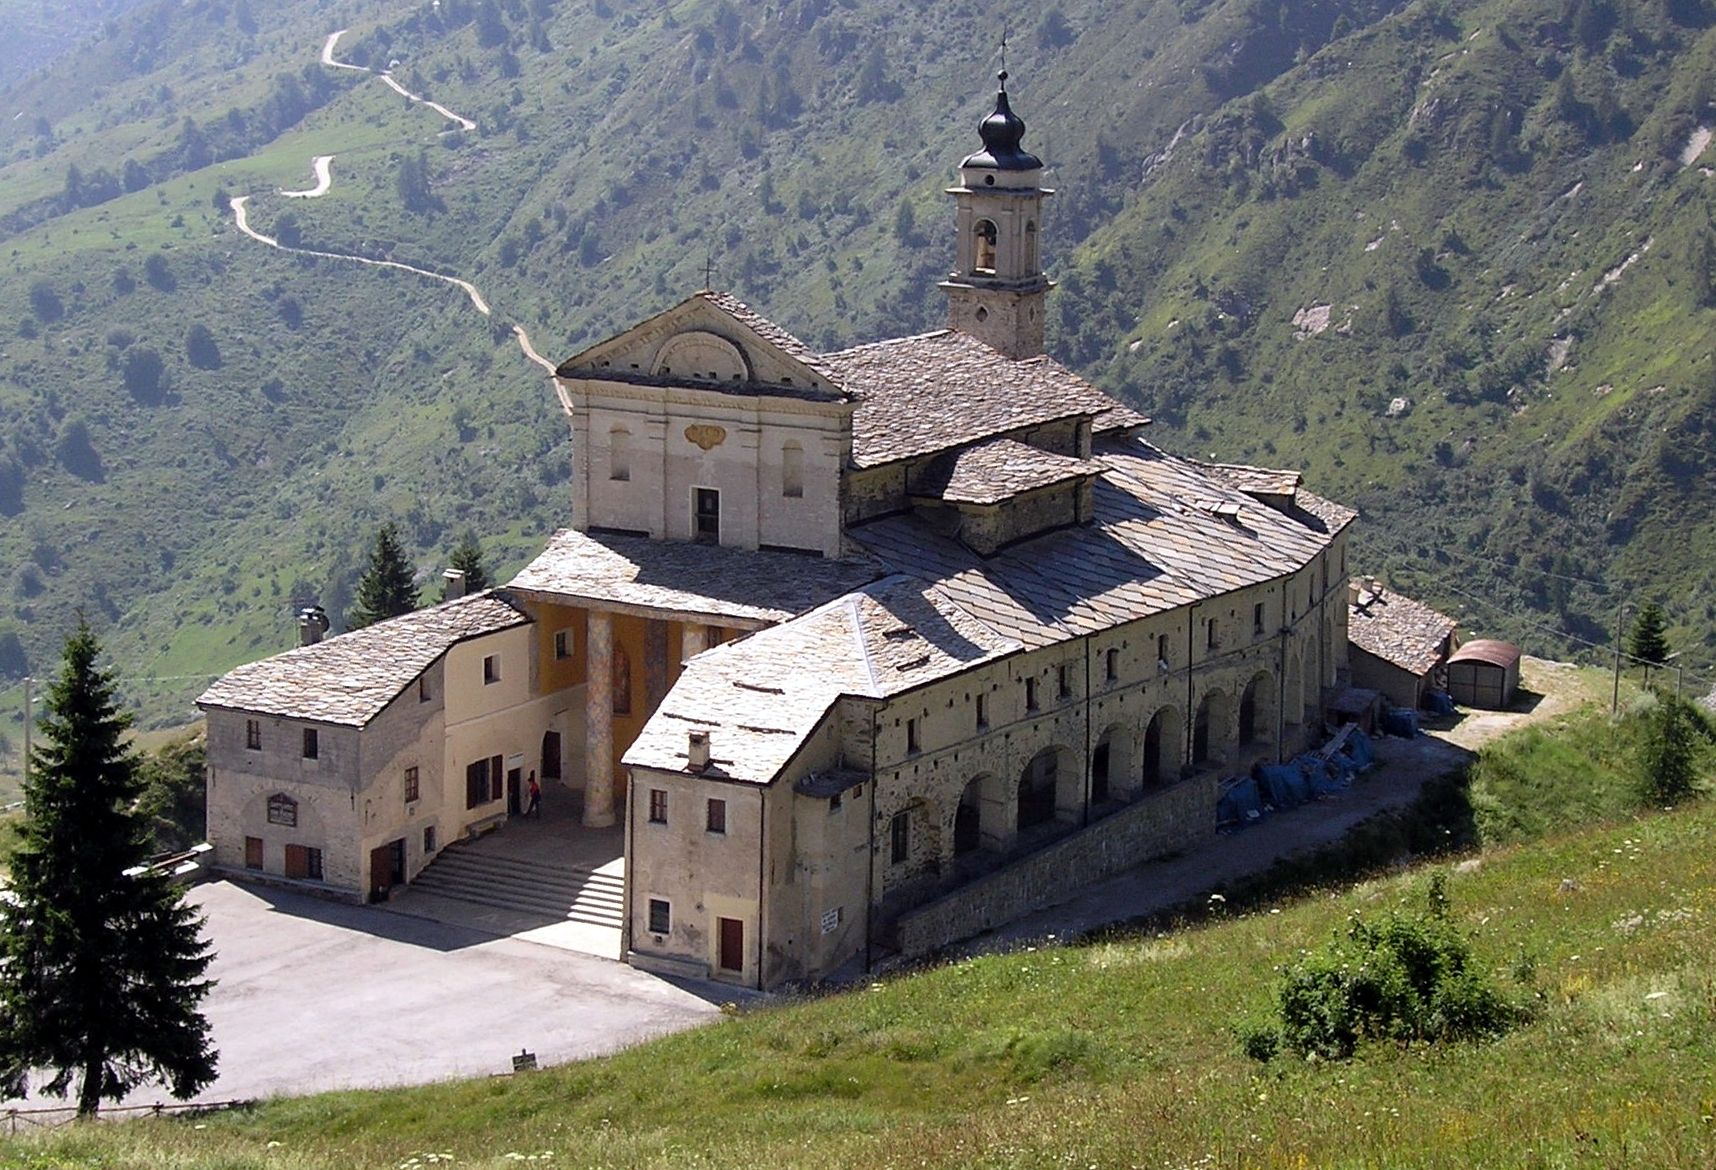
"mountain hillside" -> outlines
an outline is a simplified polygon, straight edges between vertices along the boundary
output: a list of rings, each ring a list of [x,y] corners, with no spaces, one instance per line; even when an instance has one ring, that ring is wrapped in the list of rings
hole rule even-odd
[[[0,128],[0,495],[0,684],[53,668],[59,638],[80,607],[98,623],[149,723],[182,721],[207,674],[290,644],[293,606],[315,599],[340,612],[376,524],[398,518],[428,582],[464,531],[480,534],[494,570],[516,568],[568,514],[566,433],[553,392],[513,329],[551,361],[714,280],[821,347],[936,326],[951,217],[942,189],[990,102],[999,28],[991,5],[792,0],[763,8],[697,0],[650,8],[544,0],[153,2],[114,17],[78,52],[0,90],[16,116]],[[1058,187],[1046,240],[1061,288],[1050,348],[1156,415],[1155,440],[1173,449],[1306,468],[1313,487],[1364,506],[1361,564],[1542,651],[1605,641],[1618,597],[1660,596],[1677,646],[1712,661],[1712,556],[1709,179],[1700,166],[1713,47],[1702,5],[1523,0],[1405,5],[1357,0],[1040,0],[1012,12],[1011,89]],[[483,303],[433,276],[335,258],[349,254],[472,281]],[[327,255],[291,255],[237,228],[235,197],[256,237]]]

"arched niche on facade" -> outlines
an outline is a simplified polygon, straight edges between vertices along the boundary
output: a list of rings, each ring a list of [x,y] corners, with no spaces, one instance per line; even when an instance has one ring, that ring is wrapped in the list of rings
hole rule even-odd
[[[752,368],[741,348],[730,340],[710,331],[696,330],[678,334],[665,341],[657,352],[653,372],[656,376],[702,381],[752,381]]]

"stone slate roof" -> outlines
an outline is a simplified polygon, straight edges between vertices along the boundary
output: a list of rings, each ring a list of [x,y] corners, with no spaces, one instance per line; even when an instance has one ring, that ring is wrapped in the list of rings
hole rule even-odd
[[[1302,475],[1297,471],[1263,468],[1240,464],[1206,463],[1200,465],[1217,478],[1238,490],[1257,495],[1293,495],[1302,483]]]
[[[1076,416],[1107,416],[1122,406],[1046,355],[1014,361],[974,337],[943,329],[934,333],[882,341],[821,356],[831,378],[859,399],[854,417],[853,458],[857,467],[869,467],[928,454],[1022,428]]]
[[[542,553],[509,582],[509,589],[595,604],[596,608],[646,607],[698,616],[720,625],[723,619],[741,619],[749,623],[782,621],[868,583],[883,572],[876,564],[857,560],[830,560],[784,553],[754,552],[727,547],[564,529],[555,533]]]
[[[797,337],[753,309],[749,305],[730,294],[711,290],[704,290],[694,296],[718,308],[744,325],[754,333],[804,365],[824,373],[828,372],[822,358]]]
[[[500,591],[486,591],[401,616],[236,668],[216,682],[196,700],[200,707],[224,708],[324,723],[362,727],[381,712],[441,656],[458,643],[529,623],[529,617]]]
[[[941,593],[994,631],[1034,648],[1105,629],[1297,571],[1319,554],[1352,516],[1331,523],[1308,513],[1282,514],[1215,480],[1193,463],[1169,455],[1141,440],[1100,443],[1096,457],[1106,470],[1094,484],[1095,523],[1041,534],[983,558],[913,515],[888,517],[852,528],[849,534],[891,569],[935,583]]]
[[[778,776],[842,695],[884,698],[1018,650],[1019,642],[1000,636],[958,608],[941,590],[905,576],[890,576],[796,618],[694,657],[626,754],[625,765],[671,771],[686,770],[689,731],[709,730],[711,764],[704,777],[766,785]]]
[[[914,485],[913,495],[934,497],[953,503],[996,504],[1019,494],[1102,472],[1102,466],[1098,463],[1055,454],[1012,439],[997,438],[944,454],[933,460]]]
[[[1365,589],[1349,606],[1349,639],[1353,645],[1415,676],[1423,676],[1443,660],[1448,637],[1457,626],[1454,620],[1408,597],[1383,588]]]

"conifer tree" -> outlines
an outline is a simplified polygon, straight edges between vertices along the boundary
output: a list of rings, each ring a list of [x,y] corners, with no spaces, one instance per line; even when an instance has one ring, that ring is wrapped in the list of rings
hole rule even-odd
[[[33,753],[19,846],[12,859],[10,896],[0,902],[0,1097],[22,1097],[33,1071],[47,1072],[38,1088],[61,1098],[75,1082],[79,1116],[91,1116],[103,1100],[117,1100],[145,1080],[163,1080],[176,1098],[189,1098],[214,1080],[217,1056],[199,1005],[212,984],[203,977],[211,957],[200,935],[202,922],[165,875],[141,870],[150,851],[148,825],[135,806],[142,789],[137,761],[122,739],[130,718],[116,708],[112,675],[97,668],[98,642],[82,622],[67,641],[62,674],[48,692],[41,747]]]
[[[1660,607],[1653,601],[1645,604],[1636,617],[1628,638],[1628,653],[1635,660],[1645,664],[1647,683],[1649,667],[1663,664],[1669,653],[1666,637],[1666,623]]]
[[[483,559],[481,547],[474,533],[466,532],[450,556],[450,567],[465,573],[465,594],[474,593],[489,588],[491,584]]]
[[[390,521],[378,530],[368,565],[359,581],[355,608],[348,616],[347,629],[358,629],[386,619],[408,613],[417,608],[419,600],[412,569],[404,554],[396,524]]]

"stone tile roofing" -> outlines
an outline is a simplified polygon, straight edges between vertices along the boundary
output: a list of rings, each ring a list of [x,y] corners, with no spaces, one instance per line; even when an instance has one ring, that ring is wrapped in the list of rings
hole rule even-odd
[[[1292,495],[1302,484],[1302,474],[1296,471],[1264,468],[1240,464],[1214,463],[1199,464],[1217,478],[1235,488],[1248,494],[1275,495]]]
[[[862,560],[832,560],[783,553],[755,552],[727,547],[564,529],[555,533],[542,553],[509,582],[509,588],[615,608],[634,606],[698,616],[719,624],[723,618],[772,623],[785,620],[872,581],[884,571],[876,564]]]
[[[912,495],[935,497],[952,503],[995,504],[1019,494],[1082,477],[1098,474],[1104,469],[1098,463],[1052,453],[1012,439],[998,437],[936,457],[914,483]]]
[[[1332,524],[1309,514],[1283,514],[1216,480],[1192,462],[1174,457],[1140,440],[1099,443],[1096,456],[1106,469],[1094,484],[1095,523],[1042,534],[984,558],[911,515],[889,517],[850,529],[850,535],[891,569],[930,581],[960,608],[995,631],[1032,648],[1087,634],[1297,571],[1319,554],[1348,520]]]
[[[856,466],[869,467],[932,453],[972,441],[1047,422],[1079,415],[1097,417],[1123,407],[1046,355],[1016,361],[962,332],[944,331],[883,341],[821,355],[830,377],[860,400],[853,421],[853,456]]]
[[[1457,626],[1454,620],[1413,599],[1383,588],[1361,588],[1358,598],[1349,604],[1349,639],[1355,646],[1416,676],[1423,676],[1442,661],[1448,637]]]
[[[827,368],[821,357],[796,336],[753,309],[746,303],[728,293],[711,290],[704,290],[695,294],[696,298],[708,302],[744,325],[755,334],[806,366],[827,373]]]
[[[842,695],[882,699],[1020,649],[1019,642],[999,635],[957,607],[944,592],[919,580],[897,575],[880,580],[794,619],[694,657],[625,755],[626,766],[685,771],[690,730],[709,730],[711,767],[702,774],[710,778],[767,784],[778,776]]]
[[[374,718],[443,654],[460,642],[529,623],[529,617],[501,592],[491,590],[423,609],[239,667],[222,677],[197,699],[198,706],[233,709],[317,722],[362,727]]]

